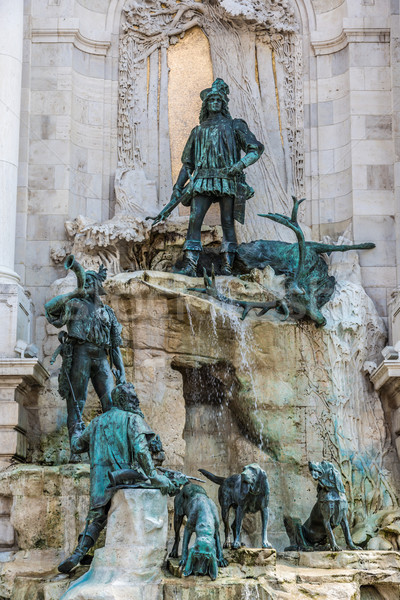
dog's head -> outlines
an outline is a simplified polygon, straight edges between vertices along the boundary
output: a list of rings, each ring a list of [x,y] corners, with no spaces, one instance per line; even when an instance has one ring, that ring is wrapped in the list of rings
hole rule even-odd
[[[267,491],[266,487],[267,485],[267,476],[264,470],[256,463],[253,463],[245,466],[240,476],[241,480],[241,494],[244,498],[248,493],[257,494],[265,494]]]
[[[218,565],[216,555],[215,539],[197,537],[196,541],[192,548],[190,549],[188,558],[183,573],[184,577],[191,575],[208,575],[213,580],[217,579],[218,571]]]
[[[345,492],[339,471],[335,468],[333,464],[328,461],[314,462],[309,461],[308,466],[312,476],[318,483],[320,487],[329,490],[333,489],[341,493]]]

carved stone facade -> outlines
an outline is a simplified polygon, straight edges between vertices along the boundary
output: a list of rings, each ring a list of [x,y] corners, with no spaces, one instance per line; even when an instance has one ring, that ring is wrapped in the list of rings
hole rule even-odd
[[[63,261],[71,250],[88,267],[104,263],[109,270],[113,307],[123,315],[125,330],[124,359],[130,378],[136,382],[146,415],[165,440],[169,463],[193,469],[197,458],[212,446],[212,463],[237,469],[241,458],[266,460],[271,469],[276,515],[297,485],[304,495],[312,493],[304,473],[297,476],[298,465],[309,457],[331,459],[340,465],[348,489],[354,483],[353,524],[365,514],[376,515],[357,534],[377,549],[400,548],[400,523],[396,502],[400,444],[399,358],[400,212],[399,124],[400,62],[400,0],[78,0],[4,0],[0,4],[0,187],[1,240],[0,252],[0,462],[20,462],[0,474],[0,548],[10,552],[0,583],[0,597],[10,598],[15,579],[17,600],[22,600],[32,582],[24,574],[48,575],[61,556],[74,547],[87,500],[88,468],[66,466],[66,406],[57,393],[57,369],[49,361],[58,342],[55,329],[45,321],[43,306],[50,296],[74,286],[74,275],[65,276]],[[333,326],[323,331],[289,322],[282,327],[269,316],[243,327],[239,319],[187,293],[188,281],[168,273],[181,251],[188,217],[184,208],[153,229],[143,217],[154,214],[168,201],[184,141],[198,118],[200,89],[210,85],[214,77],[224,77],[231,89],[231,115],[245,119],[267,149],[259,162],[248,169],[248,179],[257,194],[248,204],[246,225],[237,227],[240,240],[283,239],[288,230],[256,215],[270,211],[289,214],[292,193],[307,196],[299,219],[310,240],[375,241],[376,249],[345,259],[339,255],[328,260],[340,283],[326,311]],[[192,373],[206,386],[211,378],[218,391],[241,389],[260,419],[246,418],[254,436],[260,421],[273,438],[275,423],[290,412],[290,421],[278,436],[289,436],[290,491],[281,482],[280,462],[242,434],[243,407],[235,396],[236,422],[227,405],[198,404]],[[261,411],[251,395],[251,378],[243,365],[249,356],[242,350],[251,338],[263,351],[254,351]],[[222,236],[211,208],[203,229],[204,246],[218,246]],[[252,279],[236,280],[233,291],[259,299],[260,290]],[[228,367],[221,375],[221,365],[228,354],[244,381],[236,381]],[[286,539],[273,516],[275,543],[282,549]],[[92,418],[100,408],[90,394],[85,418]],[[65,584],[52,580],[53,597],[58,599]],[[359,584],[345,582],[351,596],[359,593]],[[163,422],[157,411],[161,403],[166,411]],[[274,276],[266,272],[257,275],[271,282]],[[209,339],[230,345],[218,349]],[[251,540],[253,522],[245,530]],[[387,324],[392,339],[384,340]],[[206,314],[207,326],[197,327]],[[190,80],[191,94],[184,90]]]
[[[116,192],[117,211],[137,216],[163,206],[168,200],[172,190],[168,109],[169,47],[179,43],[187,31],[195,27],[202,28],[208,39],[214,76],[222,77],[230,86],[231,96],[230,108],[233,115],[245,119],[258,139],[262,139],[266,147],[266,151],[249,176],[256,189],[256,197],[249,206],[246,230],[242,236],[246,240],[262,237],[280,237],[283,233],[272,225],[261,222],[257,215],[259,211],[286,212],[291,205],[290,194],[302,195],[304,188],[304,160],[302,58],[301,40],[296,33],[299,27],[293,10],[288,3],[278,4],[274,2],[183,2],[154,0],[143,5],[128,1],[124,7],[120,42],[118,128],[118,164]],[[195,55],[192,66],[196,67]],[[230,68],[235,63],[235,72]],[[200,90],[192,90],[198,95]]]

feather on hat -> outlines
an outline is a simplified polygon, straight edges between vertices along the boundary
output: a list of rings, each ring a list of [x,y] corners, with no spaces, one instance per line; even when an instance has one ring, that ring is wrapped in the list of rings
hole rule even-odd
[[[107,276],[107,269],[102,263],[99,268],[98,272],[91,270],[86,271],[86,274],[91,276],[98,280],[98,281],[102,283],[106,280]]]
[[[217,95],[227,104],[229,100],[228,96],[230,92],[229,87],[221,78],[217,78],[212,84],[211,88],[207,88],[201,91],[200,97],[203,102],[204,103],[209,97],[213,95]]]

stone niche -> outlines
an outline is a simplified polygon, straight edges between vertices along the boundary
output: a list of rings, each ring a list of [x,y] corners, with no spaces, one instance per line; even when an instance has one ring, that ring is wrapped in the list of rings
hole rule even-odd
[[[267,211],[286,213],[291,206],[290,194],[302,195],[304,191],[304,143],[302,46],[299,16],[288,2],[237,0],[208,2],[169,0],[147,0],[141,3],[127,0],[122,11],[119,45],[118,135],[118,165],[115,181],[115,216],[128,215],[139,217],[150,214],[154,215],[168,202],[180,165],[180,156],[191,129],[197,125],[201,106],[200,91],[210,86],[214,77],[222,77],[230,87],[230,110],[233,117],[244,118],[258,139],[262,140],[266,148],[263,157],[249,170],[248,181],[256,190],[256,195],[249,204],[246,225],[239,233],[244,242],[258,237],[280,239],[288,233],[274,224],[258,218],[257,213]],[[213,225],[216,221],[216,213],[212,208],[205,224]],[[188,214],[181,206],[181,214]]]

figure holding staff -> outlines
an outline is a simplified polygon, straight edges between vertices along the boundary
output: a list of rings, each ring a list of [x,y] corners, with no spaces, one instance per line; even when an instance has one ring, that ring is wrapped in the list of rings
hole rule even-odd
[[[114,387],[114,374],[118,383],[125,383],[125,372],[120,349],[122,342],[120,334],[122,328],[111,308],[102,302],[101,296],[105,294],[102,284],[106,278],[107,272],[102,264],[98,272],[90,270],[86,272],[71,254],[65,261],[65,268],[73,270],[77,276],[78,284],[77,288],[69,293],[57,296],[45,304],[45,312],[47,320],[56,327],[66,326],[68,332],[60,332],[59,337],[61,345],[54,355],[60,353],[63,361],[59,377],[59,393],[67,402],[67,422],[70,439],[77,426],[82,426],[82,412],[85,404],[89,379],[91,381],[105,413],[112,405],[111,392]],[[79,462],[79,456],[71,450],[70,462]]]

